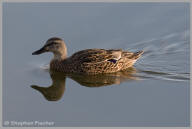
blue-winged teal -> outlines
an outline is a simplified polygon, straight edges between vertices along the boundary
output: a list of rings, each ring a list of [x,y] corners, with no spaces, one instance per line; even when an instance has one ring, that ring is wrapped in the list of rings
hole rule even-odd
[[[143,51],[139,51],[134,53],[126,51],[120,50],[122,49],[115,50],[111,49],[107,50],[103,49],[88,49],[80,51],[75,53],[71,56],[67,58],[67,49],[65,43],[62,39],[54,37],[55,38],[50,38],[42,48],[32,53],[32,55],[37,55],[46,52],[51,52],[54,54],[54,58],[51,60],[50,65],[50,69],[53,70],[61,72],[70,73],[75,73],[92,74],[107,73],[111,73],[119,71],[124,70],[132,66],[141,55],[142,55]]]

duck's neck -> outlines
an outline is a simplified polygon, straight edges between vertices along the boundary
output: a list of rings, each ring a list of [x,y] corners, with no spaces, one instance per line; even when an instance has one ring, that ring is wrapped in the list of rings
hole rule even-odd
[[[59,60],[57,61],[65,60],[67,57],[67,50],[66,46],[63,46],[62,49],[59,50],[61,51],[53,52],[54,56],[53,60]],[[65,45],[64,43],[63,45]]]
[[[58,60],[59,61],[64,60],[68,57],[66,56],[68,55],[59,53],[54,53],[53,61],[54,60]]]

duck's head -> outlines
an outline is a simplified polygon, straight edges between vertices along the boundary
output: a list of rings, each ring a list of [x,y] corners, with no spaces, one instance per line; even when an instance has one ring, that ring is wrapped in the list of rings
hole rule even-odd
[[[54,37],[49,39],[48,39],[44,46],[40,49],[32,53],[32,55],[37,55],[41,54],[45,52],[52,52],[54,55],[54,59],[65,59],[67,56],[67,49],[65,43],[61,38]]]

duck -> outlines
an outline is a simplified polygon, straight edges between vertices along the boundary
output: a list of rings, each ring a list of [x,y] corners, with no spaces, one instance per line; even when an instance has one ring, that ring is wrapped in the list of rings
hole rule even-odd
[[[36,51],[31,54],[34,55],[38,55],[47,52],[52,52],[54,56],[53,55],[53,59],[50,62],[50,70],[67,73],[82,74],[97,74],[114,73],[120,71],[126,70],[128,68],[132,67],[136,61],[140,58],[144,51],[131,52],[122,50],[123,49],[97,49],[99,48],[88,49],[82,50],[75,53],[70,56],[67,56],[67,49],[65,41],[62,39],[57,37],[53,37],[49,39],[48,39],[43,47]]]

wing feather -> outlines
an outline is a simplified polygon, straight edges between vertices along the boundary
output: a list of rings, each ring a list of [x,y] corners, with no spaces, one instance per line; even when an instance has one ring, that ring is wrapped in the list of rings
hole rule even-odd
[[[77,61],[83,63],[97,63],[110,60],[110,59],[119,60],[121,58],[122,50],[115,50],[109,49],[111,50],[99,49],[85,49],[87,50],[83,50],[75,53],[71,56],[71,58],[73,61]]]

